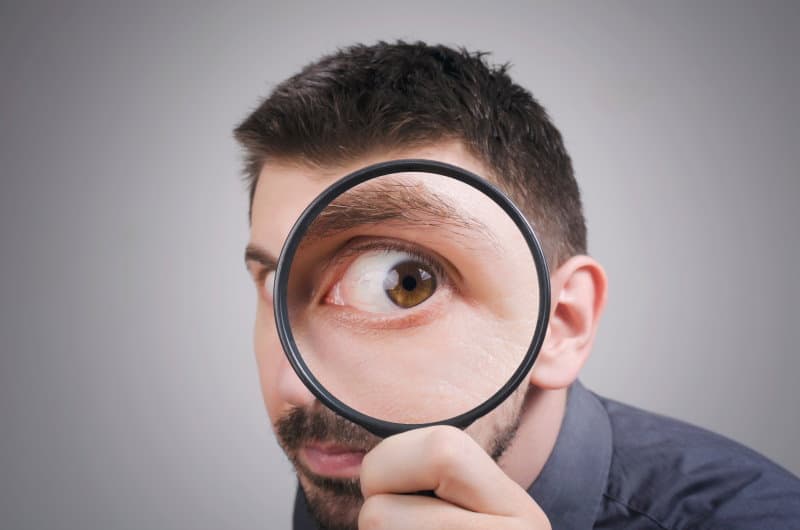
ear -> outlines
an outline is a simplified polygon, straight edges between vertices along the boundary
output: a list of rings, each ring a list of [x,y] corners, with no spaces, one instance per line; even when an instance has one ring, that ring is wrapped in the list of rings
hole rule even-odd
[[[576,379],[580,370],[589,356],[594,340],[600,317],[606,303],[607,279],[605,272],[599,263],[589,256],[577,255],[564,262],[551,276],[551,293],[552,299],[548,329],[541,349],[530,375],[531,384],[544,389],[555,389],[567,387]]]

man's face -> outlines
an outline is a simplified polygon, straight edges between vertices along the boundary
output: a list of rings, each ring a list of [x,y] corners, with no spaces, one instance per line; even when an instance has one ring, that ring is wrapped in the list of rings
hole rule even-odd
[[[430,357],[418,359],[437,384],[421,376],[408,355],[430,351],[431,344],[458,342],[458,350],[466,356],[508,350],[507,338],[520,329],[531,330],[532,321],[508,318],[510,310],[523,304],[518,294],[535,292],[535,281],[523,281],[530,269],[530,258],[509,253],[507,244],[504,252],[494,255],[487,251],[471,265],[491,272],[477,285],[465,285],[439,297],[440,326],[391,325],[392,341],[374,331],[376,324],[369,334],[351,332],[353,317],[341,318],[349,294],[362,303],[372,300],[347,292],[347,284],[326,298],[338,313],[332,313],[330,308],[305,313],[303,327],[314,331],[307,335],[328,348],[342,343],[350,356],[337,360],[337,366],[347,366],[334,394],[349,390],[348,375],[360,368],[352,345],[377,336],[366,350],[388,352],[386,358],[395,359],[403,352],[403,361],[389,369],[372,362],[359,379],[371,382],[353,395],[367,396],[360,407],[373,415],[395,414],[389,419],[414,422],[450,417],[467,395],[485,395],[486,382],[508,378],[507,361],[495,355],[493,364],[464,362],[439,366],[431,365]],[[361,457],[380,440],[320,405],[302,384],[287,362],[276,332],[270,290],[273,275],[263,265],[251,260],[247,265],[256,279],[259,293],[255,327],[255,347],[263,396],[279,442],[295,466],[314,517],[330,528],[352,528],[362,501],[357,480]],[[253,201],[250,247],[261,249],[267,261],[276,259],[291,228],[304,208],[326,187],[351,171],[375,162],[399,158],[427,158],[450,163],[483,175],[487,171],[457,143],[443,143],[424,148],[382,153],[359,159],[343,167],[318,169],[293,161],[270,161],[263,167]],[[526,383],[499,408],[476,421],[466,431],[497,459],[514,434]],[[480,202],[473,202],[462,190],[445,186],[440,191],[487,221],[500,241],[515,237],[501,213],[481,212]],[[468,246],[442,234],[441,245],[451,245],[451,260],[456,268],[469,266]],[[509,296],[496,296],[513,278],[517,283]],[[379,266],[380,256],[362,261],[361,267]],[[424,235],[435,242],[436,230],[430,230]],[[338,236],[344,242],[351,235],[345,231]],[[408,344],[425,344],[429,348],[412,348]]]

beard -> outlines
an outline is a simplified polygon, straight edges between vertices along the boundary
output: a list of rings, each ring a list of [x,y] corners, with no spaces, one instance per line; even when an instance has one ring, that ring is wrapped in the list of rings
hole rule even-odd
[[[356,530],[359,512],[364,500],[358,478],[347,479],[321,476],[311,471],[297,456],[305,444],[332,442],[367,453],[382,440],[358,425],[334,413],[316,401],[312,406],[305,408],[295,407],[275,422],[275,431],[278,442],[295,468],[308,512],[322,530]],[[487,450],[492,459],[496,462],[510,445],[519,427],[522,415],[521,410],[517,408],[511,421],[506,426],[497,428]]]
[[[339,416],[317,402],[310,407],[306,408],[297,407],[292,409],[275,423],[275,432],[279,443],[294,467],[310,514],[322,530],[352,530],[356,528],[358,515],[363,501],[359,479],[335,478],[318,475],[309,469],[298,457],[300,451],[306,444],[332,442],[366,453],[382,440],[354,423]]]

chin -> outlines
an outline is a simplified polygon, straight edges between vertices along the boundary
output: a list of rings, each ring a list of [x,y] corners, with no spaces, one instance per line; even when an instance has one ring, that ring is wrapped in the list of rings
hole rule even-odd
[[[357,480],[327,479],[320,485],[318,479],[312,480],[298,472],[299,481],[305,495],[309,512],[319,525],[322,530],[357,530],[358,517],[363,501]]]

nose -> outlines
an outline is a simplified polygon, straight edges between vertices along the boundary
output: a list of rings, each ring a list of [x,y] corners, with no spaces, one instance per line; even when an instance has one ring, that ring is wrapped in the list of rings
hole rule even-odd
[[[314,396],[303,383],[299,378],[286,357],[283,356],[278,366],[278,371],[276,381],[276,386],[277,392],[282,401],[298,407],[304,407],[309,405],[315,400]]]

